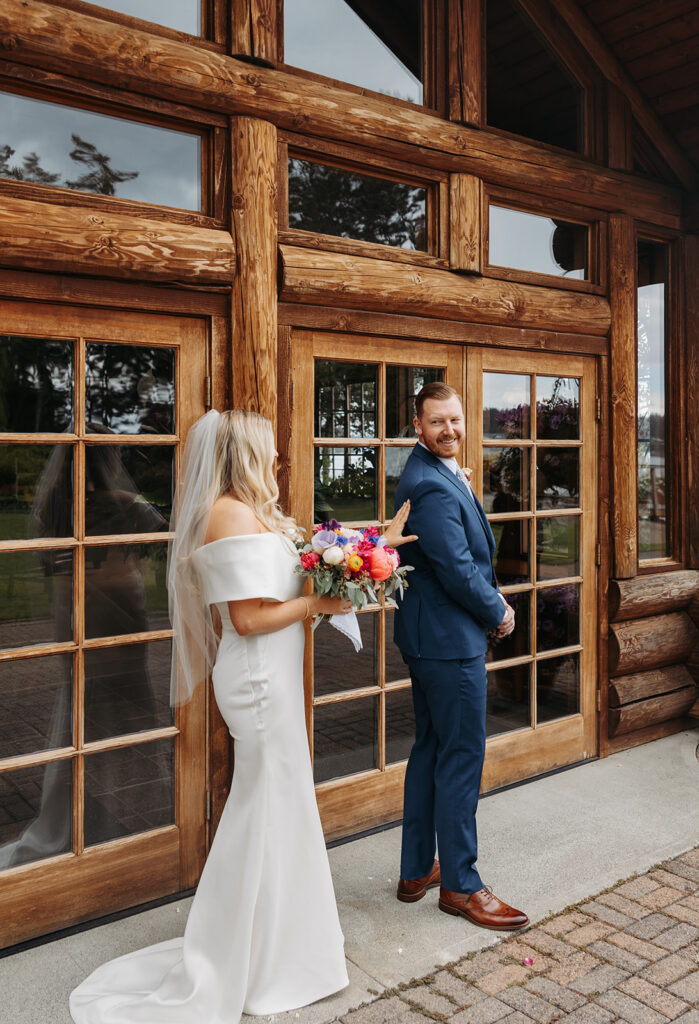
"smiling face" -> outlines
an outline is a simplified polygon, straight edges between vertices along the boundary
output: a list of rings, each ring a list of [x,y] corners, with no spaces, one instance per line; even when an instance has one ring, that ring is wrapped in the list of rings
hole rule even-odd
[[[465,435],[465,425],[462,405],[457,395],[446,399],[427,398],[424,402],[421,416],[414,419],[414,425],[420,441],[436,456],[440,458],[456,457],[461,443]]]

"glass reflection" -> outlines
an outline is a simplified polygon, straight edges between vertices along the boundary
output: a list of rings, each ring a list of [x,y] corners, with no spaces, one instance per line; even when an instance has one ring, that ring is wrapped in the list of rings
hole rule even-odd
[[[529,520],[515,520],[513,521],[495,521],[490,523],[496,543],[496,551],[493,563],[497,579],[501,586],[512,585],[529,581],[530,577],[529,556]]]
[[[564,517],[546,517],[537,519],[537,549],[536,553],[537,571],[537,580],[544,580],[576,576],[580,574],[579,549],[579,519],[576,515]]]
[[[415,722],[411,688],[386,692],[385,702],[386,724],[386,763],[389,764],[408,759],[415,737]]]
[[[168,738],[133,746],[90,754],[85,757],[85,846],[90,846],[124,836],[144,832],[174,823],[174,741]]]
[[[412,451],[412,447],[385,447],[385,513],[387,520],[393,517],[395,509],[395,498],[397,486],[408,459]]]
[[[344,524],[349,521],[364,522],[378,519],[377,480],[378,448],[345,448],[324,446],[315,449],[315,484],[314,521],[320,522],[334,517]]]
[[[43,550],[39,551],[17,551],[0,553],[0,648],[6,649],[48,643],[73,641],[72,617],[73,553],[69,550]]]
[[[517,447],[485,447],[483,451],[483,506],[486,513],[500,513],[526,511],[529,509],[529,449]]]
[[[378,364],[349,363],[333,361],[316,360],[315,368],[315,437],[335,437],[360,438],[377,436]]]
[[[588,229],[586,225],[567,222],[513,209],[489,205],[489,263],[493,265],[582,280],[587,278],[587,267]]]
[[[131,447],[112,445],[85,445],[86,476],[85,511],[85,529],[88,536],[131,533],[151,533],[167,530],[172,501],[173,448],[166,446]],[[145,493],[139,489],[139,483],[143,486]],[[127,470],[127,465],[135,477]]]
[[[315,631],[313,636],[314,662],[314,683],[316,696],[364,687],[378,685],[378,633],[379,617],[377,612],[367,612],[357,616],[363,648],[350,661],[347,657],[347,639],[336,630],[323,623]]]
[[[531,654],[530,633],[530,592],[525,593],[511,593],[505,595],[507,602],[513,609],[515,613],[515,629],[508,637],[499,638],[489,635],[489,645],[485,662],[490,663]]]
[[[121,635],[169,628],[166,576],[167,544],[90,546],[85,548],[85,638]]]
[[[72,760],[64,760],[0,773],[0,871],[68,852],[72,849]]]
[[[85,742],[165,727],[172,725],[172,710],[170,706],[170,674],[171,640],[164,640],[152,643],[123,645],[85,652]]]
[[[89,0],[97,6],[145,20],[196,36],[201,36],[201,0],[168,0],[167,4],[159,0],[108,0],[108,2],[99,2],[99,0]]]
[[[487,439],[511,439],[519,438],[524,439],[530,437],[530,377],[526,375],[494,373],[483,373],[483,437]]]
[[[575,378],[559,378],[537,376],[536,381],[537,411],[537,440],[548,439],[556,440],[579,439],[580,433],[580,381]]]
[[[58,433],[73,430],[74,342],[6,335],[0,335],[0,432],[28,433],[45,432]]]
[[[88,343],[86,347],[86,428],[88,433],[171,434],[175,432],[175,353],[173,349],[106,343]]]
[[[17,660],[0,663],[0,759],[68,746],[72,745],[72,695],[73,655],[66,654]]]
[[[19,539],[40,536],[52,536],[61,537],[73,535],[73,448],[68,446],[36,445],[4,445],[0,446],[0,540]],[[53,479],[55,466],[63,468],[60,483]]]
[[[637,329],[638,503],[638,526],[639,560],[668,557],[670,550],[667,511],[667,466],[666,369],[667,354],[666,335],[666,295],[668,275],[668,251],[665,245],[641,241],[638,247]]]
[[[411,250],[427,251],[426,216],[428,190],[424,188],[292,157],[288,164],[288,221],[291,228]]]
[[[530,681],[531,663],[499,669],[490,669],[487,674],[486,736],[490,736],[530,726]]]
[[[579,615],[579,588],[576,584],[537,590],[536,598],[537,618],[537,651],[547,651],[580,643]]]
[[[551,448],[537,447],[537,509],[548,509],[578,507],[580,502],[579,483],[579,457],[580,449],[559,447]]]
[[[577,713],[579,709],[579,653],[537,661],[537,720],[539,724],[560,717]]]
[[[387,683],[402,681],[410,678],[408,667],[404,661],[399,649],[393,641],[395,616],[395,611],[389,608],[385,610],[386,636],[385,671],[385,679]]]
[[[376,768],[378,764],[378,697],[371,697],[314,707],[314,777],[316,783]]]
[[[201,139],[198,135],[5,92],[0,97],[0,177],[197,211],[201,210]]]
[[[400,18],[395,17],[395,5],[389,0],[349,2],[342,0],[284,0],[284,60],[286,64],[416,103],[424,103],[422,43],[423,0],[403,0],[400,7]]]
[[[431,367],[393,366],[389,365],[386,369],[386,438],[411,438],[416,436],[413,424],[415,414],[414,399],[425,384],[444,380],[444,370]]]

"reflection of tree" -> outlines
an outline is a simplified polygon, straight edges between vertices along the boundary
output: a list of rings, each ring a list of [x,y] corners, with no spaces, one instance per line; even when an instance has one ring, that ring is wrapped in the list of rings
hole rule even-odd
[[[147,348],[134,345],[104,344],[92,343],[87,346],[87,360],[86,415],[102,424],[111,431],[122,433],[146,433],[169,434],[173,431],[174,369],[174,355],[172,349]]]
[[[60,173],[52,174],[41,167],[40,158],[34,151],[23,157],[22,166],[10,166],[10,161],[16,151],[8,145],[0,146],[0,176],[20,181],[52,185],[57,184],[61,187],[112,196],[116,194],[116,185],[132,180],[138,176],[139,171],[120,171],[111,167],[111,157],[100,152],[95,145],[82,139],[78,134],[71,134],[73,148],[69,155],[72,160],[87,167],[86,171],[78,179],[59,181]]]
[[[340,519],[362,520],[373,519],[376,514],[376,472],[377,450],[373,448],[348,450],[328,448],[319,450],[319,460],[316,464],[315,497],[315,519],[324,518],[329,514]]]
[[[402,183],[358,174],[291,157],[289,161],[289,227],[410,249],[426,250],[425,190]]]
[[[12,336],[0,336],[0,432],[35,432],[39,431],[60,432],[70,428],[72,423],[72,382],[73,372],[72,343]]]
[[[568,383],[568,378],[556,378],[551,393],[547,398],[537,401],[537,436],[538,440],[547,439],[576,439],[579,435],[579,404],[577,399],[566,396],[563,392]]]

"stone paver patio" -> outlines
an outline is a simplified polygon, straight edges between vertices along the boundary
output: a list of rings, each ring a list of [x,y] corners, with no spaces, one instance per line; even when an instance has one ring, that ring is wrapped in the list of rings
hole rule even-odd
[[[441,968],[437,972],[385,992],[378,999],[338,1018],[344,1024],[425,1024],[431,1020],[459,1024],[541,1024],[562,1020],[571,1024],[667,1024],[699,1024],[699,847],[641,874],[624,881],[517,934],[511,933],[496,945]],[[438,899],[435,890],[424,899]]]

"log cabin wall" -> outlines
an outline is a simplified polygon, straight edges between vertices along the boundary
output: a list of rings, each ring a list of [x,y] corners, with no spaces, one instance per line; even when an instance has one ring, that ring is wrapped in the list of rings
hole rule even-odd
[[[495,353],[491,366],[547,356],[579,358],[594,364],[597,461],[596,585],[597,743],[584,756],[607,753],[684,728],[699,685],[699,296],[699,216],[696,133],[680,123],[683,109],[671,84],[689,22],[699,31],[693,1],[672,3],[673,16],[659,17],[660,6],[628,0],[425,0],[425,103],[413,103],[296,68],[283,57],[283,0],[207,0],[200,32],[158,25],[79,0],[2,0],[0,7],[0,92],[110,116],[201,139],[201,202],[189,208],[165,198],[138,201],[55,184],[51,175],[22,176],[8,156],[0,175],[0,299],[39,310],[70,305],[95,315],[124,310],[157,316],[190,317],[205,322],[208,347],[201,383],[202,407],[235,405],[264,412],[277,424],[281,497],[290,495],[296,335],[336,338],[339,352],[354,339],[364,352],[430,349],[478,367],[481,352]],[[666,558],[639,560],[637,437],[637,251],[639,239],[669,249],[670,354],[671,545]],[[522,135],[488,120],[486,13],[511,7],[560,59],[584,93],[576,150]],[[423,249],[408,249],[289,224],[289,159],[352,175],[372,176],[425,193],[427,209]],[[584,279],[497,265],[488,229],[491,206],[565,223],[586,237],[587,274]],[[529,61],[537,101],[556,121],[558,103],[538,53],[516,36],[491,48],[503,71]],[[230,772],[227,731],[210,709],[208,812],[212,829],[224,804]],[[348,5],[371,21],[373,5],[357,1]]]

